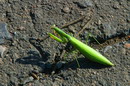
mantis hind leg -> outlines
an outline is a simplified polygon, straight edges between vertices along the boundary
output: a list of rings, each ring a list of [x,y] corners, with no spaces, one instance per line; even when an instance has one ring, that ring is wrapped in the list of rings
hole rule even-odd
[[[88,32],[86,40],[88,45],[89,36],[90,37],[91,37],[99,44],[100,44],[98,40],[93,36],[95,35],[93,35],[89,32]]]
[[[78,60],[77,57],[74,56],[75,59],[79,68],[80,68],[80,65]]]

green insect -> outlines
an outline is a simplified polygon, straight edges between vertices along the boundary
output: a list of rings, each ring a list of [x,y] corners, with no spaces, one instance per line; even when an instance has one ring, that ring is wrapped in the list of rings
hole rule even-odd
[[[86,57],[91,60],[95,62],[97,62],[101,64],[103,64],[108,66],[112,66],[115,64],[112,63],[106,58],[98,52],[92,48],[82,42],[71,36],[67,34],[59,28],[54,25],[50,28],[53,29],[61,36],[61,39],[57,37],[50,33],[49,32],[49,36],[59,42],[66,43],[64,42],[69,42],[77,49]]]

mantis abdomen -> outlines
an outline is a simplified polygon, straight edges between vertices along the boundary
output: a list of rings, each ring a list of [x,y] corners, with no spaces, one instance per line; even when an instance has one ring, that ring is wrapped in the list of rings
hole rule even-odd
[[[76,49],[77,49],[86,57],[91,60],[95,62],[101,63],[101,64],[113,66],[115,64],[113,64],[106,58],[98,52],[92,48],[90,47],[78,40],[73,37],[71,37],[70,36],[69,41],[72,45],[76,47]]]

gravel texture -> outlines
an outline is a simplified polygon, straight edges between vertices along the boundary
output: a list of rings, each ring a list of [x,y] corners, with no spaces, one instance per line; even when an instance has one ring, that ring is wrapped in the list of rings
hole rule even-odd
[[[130,49],[123,46],[125,43],[129,43],[128,40],[124,41],[121,41],[117,43],[110,43],[104,47],[100,49],[96,49],[109,59],[109,60],[116,65],[112,67],[107,67],[90,61],[83,56],[79,53],[75,52],[69,52],[73,49],[68,50],[64,55],[64,60],[60,58],[59,59],[62,49],[64,49],[64,45],[59,43],[52,39],[48,38],[41,41],[39,40],[46,37],[48,32],[53,32],[50,28],[51,25],[55,24],[60,27],[65,24],[75,20],[83,16],[87,16],[83,20],[71,25],[63,29],[69,33],[77,33],[88,20],[86,19],[93,15],[93,18],[91,22],[82,33],[78,38],[85,42],[87,30],[91,33],[96,37],[104,40],[113,39],[114,37],[123,36],[119,34],[130,35],[130,0],[0,0],[0,24],[6,23],[7,25],[6,31],[11,39],[6,42],[1,42],[0,49],[0,54],[3,54],[0,58],[0,86],[87,86],[130,86]],[[73,57],[77,57],[81,68],[78,67],[76,61]],[[90,14],[90,16],[87,15],[92,9],[94,12]],[[6,52],[1,49],[6,47]],[[0,40],[2,40],[1,35],[0,33]],[[0,29],[1,32],[4,27]]]

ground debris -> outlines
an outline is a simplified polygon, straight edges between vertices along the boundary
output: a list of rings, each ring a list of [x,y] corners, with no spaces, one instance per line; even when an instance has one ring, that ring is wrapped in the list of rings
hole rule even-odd
[[[6,52],[7,47],[3,46],[0,45],[0,57],[3,57],[5,50]]]
[[[98,49],[104,48],[104,47],[113,45],[114,44],[125,41],[128,41],[129,39],[127,35],[121,36],[123,35],[115,37],[114,37],[110,39],[108,39],[101,43],[99,40],[100,44],[101,45],[97,44],[92,44],[90,45]]]
[[[31,76],[29,77],[23,78],[22,82],[20,83],[23,85],[27,84],[28,83],[33,81],[35,79]]]
[[[126,48],[130,49],[130,44],[128,43],[127,43],[123,46]]]
[[[63,10],[63,12],[68,13],[70,12],[70,8],[68,7],[64,7]]]
[[[93,5],[92,1],[90,0],[80,0],[82,1],[79,0],[74,2],[75,3],[81,8],[92,7]]]
[[[0,65],[4,63],[1,57],[0,60]]]
[[[7,39],[11,39],[12,38],[10,34],[7,29],[7,24],[5,23],[0,22],[0,44],[3,44],[6,38]]]

